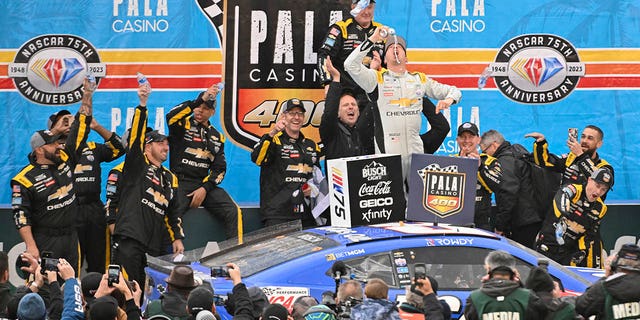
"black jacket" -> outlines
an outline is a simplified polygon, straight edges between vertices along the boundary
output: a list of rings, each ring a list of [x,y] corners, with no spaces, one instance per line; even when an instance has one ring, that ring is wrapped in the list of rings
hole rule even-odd
[[[294,206],[298,202],[294,202],[293,192],[300,189],[307,180],[312,178],[314,166],[318,166],[319,154],[319,148],[315,142],[306,138],[301,132],[297,140],[288,136],[284,130],[271,137],[267,134],[263,135],[259,142],[255,145],[251,155],[252,161],[261,167],[260,174],[260,208],[263,221],[271,219],[288,220],[295,220],[302,219],[304,224],[305,220],[314,220],[307,205],[303,212],[296,212]]]
[[[427,132],[420,135],[424,148],[424,153],[431,154],[435,153],[441,145],[450,130],[450,126],[445,116],[441,113],[436,113],[435,111],[436,107],[431,100],[426,97],[423,97],[423,115],[427,118],[430,128]]]
[[[184,238],[181,219],[177,211],[178,203],[176,195],[178,183],[176,176],[163,166],[157,167],[149,162],[144,153],[144,143],[147,120],[147,108],[138,106],[135,111],[128,143],[129,150],[125,157],[122,173],[122,179],[118,182],[119,194],[114,236],[132,238],[144,245],[150,255],[155,256],[162,254],[166,251],[164,238],[168,232],[171,241]]]
[[[101,169],[100,164],[103,162],[110,162],[124,155],[124,146],[122,145],[121,138],[113,132],[111,136],[104,144],[93,142],[88,142],[81,146],[81,155],[74,169],[74,184],[80,204],[90,203],[91,202],[100,201],[100,196],[102,188],[101,181]]]
[[[367,111],[360,115],[359,119],[354,127],[349,127],[340,120],[338,116],[340,97],[343,91],[342,83],[332,81],[326,96],[325,104],[325,108],[323,113],[319,130],[321,141],[323,146],[322,150],[327,160],[348,157],[357,156],[365,154],[365,149],[373,149],[364,147],[362,138],[367,134],[359,129],[362,127],[367,127],[367,123],[371,121],[370,117],[371,113]],[[372,132],[368,135],[372,136]]]
[[[239,283],[233,287],[232,291],[234,302],[234,309],[233,320],[254,320],[253,309],[253,305],[248,292],[246,285],[243,283]]]
[[[529,290],[521,288],[521,284],[519,282],[508,280],[490,279],[482,285],[479,291],[491,297],[507,296],[518,290]],[[546,307],[541,299],[531,291],[525,311],[525,316],[523,320],[538,320],[543,319],[546,314]],[[471,295],[466,302],[464,312],[465,319],[470,320],[477,320],[482,319],[481,315],[478,315],[477,310],[472,301]]]
[[[495,228],[501,231],[507,231],[519,227],[541,222],[544,215],[536,211],[533,195],[534,191],[530,175],[530,167],[521,159],[515,158],[513,148],[509,142],[504,141],[497,149],[493,156],[499,160],[502,171],[502,180],[497,191],[495,189],[497,209]]]
[[[197,122],[192,116],[194,109],[203,103],[202,98],[196,100],[183,102],[167,113],[166,118],[169,129],[170,157],[170,170],[182,180],[199,181],[206,190],[210,191],[222,181],[226,173],[227,165],[224,150],[225,137],[210,124],[204,125]]]
[[[632,272],[627,274],[623,273],[616,273],[613,275],[599,280],[587,289],[585,293],[577,297],[575,307],[577,313],[587,318],[595,314],[597,319],[606,319],[605,306],[605,300],[608,293],[614,299],[620,302],[633,302],[637,303],[640,299],[640,286],[637,285],[640,283],[640,272]]]

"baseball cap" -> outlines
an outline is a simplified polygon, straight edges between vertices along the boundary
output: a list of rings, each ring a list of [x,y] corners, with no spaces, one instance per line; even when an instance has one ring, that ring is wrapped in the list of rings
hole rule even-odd
[[[457,134],[459,137],[464,131],[469,132],[473,134],[475,136],[479,136],[479,131],[477,126],[473,123],[469,122],[465,122],[458,127]]]
[[[397,43],[398,44],[403,48],[406,53],[407,44],[406,46],[406,41],[403,37],[399,36],[395,35],[397,36],[390,37],[386,40],[384,49],[384,53],[385,55],[387,51],[390,46]]]
[[[194,289],[190,292],[187,300],[188,312],[195,315],[199,312],[205,310],[212,311],[214,296],[213,292],[204,286],[199,286]]]
[[[28,293],[21,299],[18,305],[17,314],[18,319],[25,320],[44,320],[46,317],[46,309],[45,304],[43,300],[38,294],[34,293]]]
[[[85,299],[94,297],[94,295],[98,288],[102,279],[102,274],[95,272],[88,272],[81,280],[81,286],[83,295]]]
[[[640,271],[640,246],[633,244],[624,244],[618,252],[617,255],[618,256],[617,263],[617,268],[629,270],[634,271]]]
[[[296,98],[292,98],[283,102],[282,109],[283,107],[284,111],[288,111],[295,107],[301,108],[304,111],[302,112],[306,112],[306,110],[303,104],[300,100]]]
[[[613,176],[608,168],[598,168],[591,174],[590,178],[597,182],[606,185],[610,189],[613,185],[614,181]]]
[[[60,134],[53,135],[50,131],[46,130],[38,130],[31,136],[30,143],[32,150],[33,151],[38,148],[45,145],[58,141],[63,136]]]
[[[113,296],[107,295],[96,299],[90,307],[89,313],[91,320],[113,320],[117,316],[118,302]]]
[[[64,109],[50,115],[47,122],[47,128],[50,129],[64,116],[66,115],[70,115],[71,114],[69,110]]]
[[[198,95],[197,100],[199,99],[202,100],[205,105],[206,106],[211,109],[215,109],[216,107],[216,101],[215,99],[205,100],[204,101],[203,96],[205,92],[203,91]]]
[[[167,137],[156,130],[151,130],[153,131],[147,131],[145,135],[145,143],[155,142],[159,142],[163,141],[167,139]]]
[[[355,4],[359,2],[361,0],[352,0],[352,4]],[[370,0],[370,3],[376,3],[376,1],[374,0]]]
[[[287,320],[288,318],[288,311],[283,305],[275,303],[276,304],[271,304],[267,306],[264,310],[262,314],[262,319],[265,320]]]

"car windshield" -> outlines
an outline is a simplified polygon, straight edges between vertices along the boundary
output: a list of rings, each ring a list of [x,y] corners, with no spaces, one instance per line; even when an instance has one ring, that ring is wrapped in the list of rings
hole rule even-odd
[[[220,252],[204,259],[200,262],[203,266],[210,267],[224,265],[230,261],[238,265],[242,271],[243,276],[248,276],[282,263],[292,260],[310,253],[338,246],[338,242],[314,233],[302,231],[289,234],[272,237],[268,239],[251,243]]]

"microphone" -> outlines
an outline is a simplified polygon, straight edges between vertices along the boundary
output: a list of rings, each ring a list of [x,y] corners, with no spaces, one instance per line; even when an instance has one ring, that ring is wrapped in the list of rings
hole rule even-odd
[[[333,275],[335,280],[339,280],[342,276],[347,274],[347,269],[345,263],[342,261],[336,261],[332,266],[331,270],[332,274]]]

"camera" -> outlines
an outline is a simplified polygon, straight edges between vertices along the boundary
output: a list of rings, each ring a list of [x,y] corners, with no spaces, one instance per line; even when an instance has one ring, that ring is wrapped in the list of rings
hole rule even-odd
[[[107,276],[108,286],[112,288],[113,284],[119,284],[120,266],[118,265],[109,265],[108,267]]]
[[[350,296],[345,300],[347,301],[341,301],[337,308],[338,319],[350,319],[351,312],[352,308],[361,303],[363,301]]]
[[[211,267],[211,276],[217,278],[225,278],[230,277],[228,270],[229,268],[225,266],[214,266],[216,267]]]
[[[42,258],[40,262],[41,266],[41,274],[44,275],[46,274],[46,271],[53,271],[57,272],[58,270],[57,265],[59,261],[58,259],[54,258],[51,257],[53,253],[45,251],[43,252],[42,253]]]

